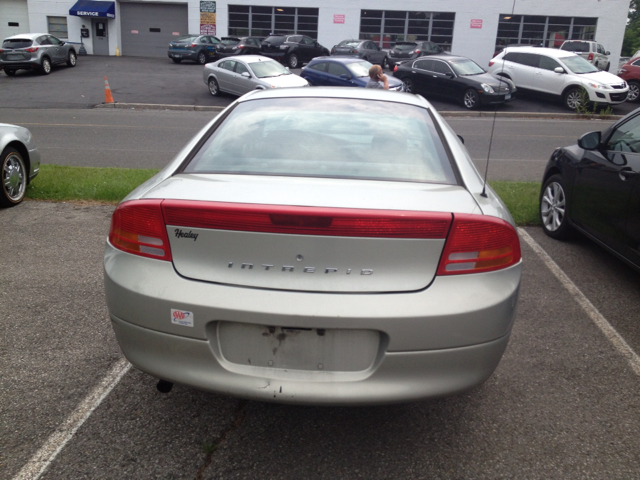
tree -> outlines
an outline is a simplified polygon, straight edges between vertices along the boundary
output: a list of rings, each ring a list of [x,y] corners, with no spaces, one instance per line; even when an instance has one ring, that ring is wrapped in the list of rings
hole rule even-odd
[[[630,6],[627,24],[625,31],[621,55],[624,56],[631,56],[638,50],[640,50],[640,9],[638,8],[640,0],[630,0]]]

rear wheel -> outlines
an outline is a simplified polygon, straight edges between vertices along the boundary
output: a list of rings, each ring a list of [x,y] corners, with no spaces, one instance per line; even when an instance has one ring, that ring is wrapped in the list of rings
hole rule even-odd
[[[462,105],[466,108],[471,110],[476,108],[479,104],[479,97],[476,91],[472,89],[469,89],[464,92],[462,101]]]
[[[41,64],[41,73],[44,75],[48,75],[51,71],[51,64],[50,60],[46,57],[44,57]]]
[[[77,62],[77,58],[75,52],[71,51],[68,53],[67,66],[71,67],[75,67]]]
[[[607,72],[609,72],[610,67],[610,63],[607,63],[607,64],[604,70]]]
[[[414,88],[415,88],[412,80],[408,78],[406,78],[402,80],[404,86],[405,92],[411,93],[415,93]]]
[[[387,57],[385,56],[383,59],[382,63],[381,65],[383,69],[390,69],[389,61]]]
[[[299,65],[299,60],[296,54],[291,54],[288,59],[288,66],[291,68],[297,68]]]
[[[539,212],[544,232],[549,236],[556,239],[566,239],[572,234],[566,213],[567,199],[562,177],[560,174],[555,174],[546,181],[541,191],[539,206]]]
[[[16,70],[9,70],[5,69],[5,71],[6,75],[10,76],[14,76],[16,72]]]
[[[639,82],[631,81],[627,84],[629,85],[629,89],[627,97],[627,101],[633,102],[637,102],[640,98],[640,86]]]
[[[181,63],[182,59],[174,58],[172,58],[172,61],[177,64]]]
[[[16,205],[22,201],[26,190],[28,175],[25,165],[20,153],[14,148],[8,147],[3,150],[0,158],[2,162],[1,176],[2,188],[1,186],[0,206],[5,207],[10,207]]]
[[[208,84],[209,90],[212,96],[219,96],[221,92],[220,91],[219,86],[217,82],[214,78],[210,78],[208,82]]]
[[[197,59],[197,63],[201,65],[202,65],[206,64],[207,58],[205,53],[204,52],[200,52],[198,55]]]

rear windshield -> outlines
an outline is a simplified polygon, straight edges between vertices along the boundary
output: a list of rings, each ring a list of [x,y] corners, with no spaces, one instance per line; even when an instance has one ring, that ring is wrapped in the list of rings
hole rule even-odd
[[[221,43],[225,45],[235,45],[240,42],[240,39],[238,38],[223,37],[221,40]]]
[[[562,50],[565,50],[575,52],[589,52],[590,43],[580,42],[565,42],[561,47]]]
[[[209,138],[186,167],[185,172],[198,173],[317,177],[457,184],[452,166],[431,118],[426,109],[405,104],[370,100],[323,98],[278,98],[247,101],[239,104]]]
[[[356,40],[344,40],[346,41],[341,41],[338,45],[338,46],[343,47],[357,47],[360,43],[360,41]]]
[[[415,49],[418,45],[415,43],[405,43],[403,44],[397,44],[393,47],[397,50],[404,52],[408,52]]]
[[[265,39],[264,42],[267,42],[273,44],[277,44],[284,43],[286,37],[282,36],[270,36]]]
[[[199,36],[184,35],[179,37],[174,41],[177,42],[182,43],[186,43],[195,42],[195,41],[198,37]]]
[[[29,39],[8,39],[3,41],[2,47],[5,48],[15,49],[20,48],[26,48],[31,46],[33,42]]]

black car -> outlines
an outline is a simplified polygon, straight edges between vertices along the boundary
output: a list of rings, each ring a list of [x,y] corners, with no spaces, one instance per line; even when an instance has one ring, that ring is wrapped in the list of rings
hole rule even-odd
[[[444,55],[436,56],[401,63],[395,67],[393,75],[403,81],[406,92],[440,96],[449,98],[459,102],[467,109],[473,109],[482,104],[492,104],[510,102],[515,98],[516,87],[509,79],[499,79],[488,73],[471,59],[462,56]]]
[[[567,239],[576,229],[640,271],[640,109],[636,109],[603,132],[592,132],[582,135],[576,145],[555,149],[546,167],[540,195],[540,216],[544,232],[554,239]]]
[[[402,61],[413,60],[423,56],[439,54],[445,52],[442,48],[433,42],[429,41],[423,41],[419,42],[396,42],[388,54],[388,60],[389,66],[392,70],[395,65]]]
[[[321,45],[316,41],[309,37],[304,35],[273,35],[266,38],[261,45],[260,54],[277,60],[291,68],[296,68],[300,67],[305,63],[318,56],[330,56],[329,50]]]
[[[216,48],[220,41],[217,37],[208,35],[184,35],[169,43],[168,57],[175,63],[179,63],[183,60],[191,60],[203,65],[209,62],[216,60],[217,56],[216,54],[217,50]]]
[[[250,55],[259,55],[261,44],[265,37],[221,37],[221,43],[217,45],[217,56],[220,58],[231,56],[252,54]]]

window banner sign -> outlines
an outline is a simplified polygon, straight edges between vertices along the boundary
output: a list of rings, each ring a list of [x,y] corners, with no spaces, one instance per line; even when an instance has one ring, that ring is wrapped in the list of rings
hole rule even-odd
[[[200,0],[200,35],[216,35],[216,1],[206,0]]]

